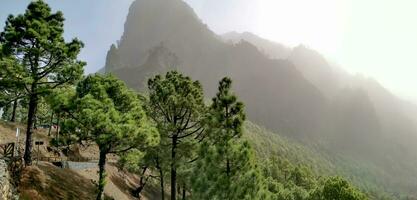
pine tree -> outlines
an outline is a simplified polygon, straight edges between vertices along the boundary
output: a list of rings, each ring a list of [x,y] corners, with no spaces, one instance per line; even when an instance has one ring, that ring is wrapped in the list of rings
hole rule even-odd
[[[29,98],[26,137],[26,146],[24,156],[26,165],[31,165],[32,161],[31,150],[32,152],[32,135],[33,131],[37,105],[40,98],[61,85],[74,82],[80,79],[83,73],[83,66],[86,64],[77,60],[77,56],[84,44],[76,38],[70,42],[66,43],[63,36],[64,28],[64,18],[62,12],[51,13],[50,7],[44,1],[34,1],[29,4],[25,13],[17,16],[10,15],[7,19],[5,28],[0,37],[0,42],[2,43],[1,54],[1,61],[12,60],[17,64],[2,65],[0,74],[5,75],[16,84],[24,87],[24,95]]]
[[[110,75],[105,76],[95,75],[91,75],[78,83],[75,94],[68,100],[64,100],[61,108],[69,116],[71,120],[66,120],[65,125],[68,129],[72,127],[72,132],[77,134],[80,140],[89,140],[93,141],[98,145],[100,153],[99,160],[99,179],[97,199],[102,199],[105,183],[105,172],[106,156],[109,154],[115,154],[125,152],[132,149],[143,149],[147,146],[152,146],[157,144],[159,140],[158,134],[155,128],[151,126],[142,107],[142,105],[135,93],[127,88],[124,83]],[[58,99],[63,97],[57,97]],[[53,102],[59,102],[58,100]]]
[[[193,81],[189,78],[175,71],[166,72],[165,78],[158,75],[148,81],[149,95],[149,116],[156,122],[161,138],[161,147],[163,152],[169,152],[169,158],[162,158],[169,161],[171,194],[171,199],[175,200],[177,195],[177,178],[178,169],[182,169],[195,159],[195,152],[196,144],[202,139],[203,127],[201,123],[205,109],[203,98],[203,92],[201,84],[197,81]]]
[[[2,112],[3,112],[1,118],[6,121],[9,120],[10,120],[11,116],[11,104],[6,104],[8,105],[5,105],[1,108],[3,109]]]
[[[237,97],[230,92],[232,82],[230,78],[224,78],[220,81],[219,90],[210,108],[206,123],[207,139],[202,144],[199,151],[199,155],[201,159],[197,161],[194,172],[192,192],[193,199],[220,199],[224,200],[251,199],[258,199],[262,189],[262,179],[256,165],[253,155],[253,151],[248,142],[242,139],[242,126],[245,120],[244,107],[243,103],[237,101]]]
[[[18,63],[14,58],[9,56],[5,56],[2,52],[2,45],[0,45],[0,108],[9,109],[9,113],[3,113],[6,114],[3,119],[8,121],[15,122],[16,120],[17,110],[19,106],[19,100],[24,97],[24,88],[22,83],[10,77],[10,72],[7,70],[15,68]]]
[[[165,151],[166,149],[160,143],[159,145],[150,147],[141,152],[136,149],[129,151],[124,154],[122,154],[118,162],[118,167],[123,170],[127,170],[128,171],[139,175],[139,182],[136,188],[133,192],[133,196],[139,197],[146,186],[150,178],[155,178],[159,180],[159,183],[161,198],[163,200],[165,199],[165,179],[167,175],[165,173],[169,168],[169,163],[167,158],[169,158],[169,152]]]
[[[365,195],[357,189],[351,185],[350,186],[349,182],[339,177],[329,177],[324,180],[312,193],[310,197],[311,200],[326,200],[330,199],[345,200],[365,200],[367,199],[366,195]]]

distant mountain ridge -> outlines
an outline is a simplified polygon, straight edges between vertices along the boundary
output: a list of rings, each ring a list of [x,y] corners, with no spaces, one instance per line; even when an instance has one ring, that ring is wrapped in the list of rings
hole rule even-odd
[[[213,95],[217,89],[217,83],[223,76],[230,76],[234,82],[234,90],[244,103],[250,120],[280,133],[312,145],[317,145],[335,152],[343,152],[359,160],[365,160],[380,167],[385,174],[398,174],[398,180],[386,181],[389,187],[411,188],[417,187],[417,145],[416,109],[410,112],[412,105],[408,104],[392,94],[377,82],[371,79],[346,73],[342,69],[332,65],[319,53],[304,46],[292,48],[259,37],[253,34],[232,32],[220,36],[211,31],[198,17],[190,6],[180,0],[135,0],[131,6],[126,20],[124,33],[117,45],[112,45],[107,55],[105,72],[114,74],[126,82],[130,87],[144,91],[146,87],[146,80],[153,75],[171,70],[178,70],[201,82],[209,97]],[[383,181],[385,177],[376,177]]]
[[[176,69],[202,82],[207,94],[212,96],[217,89],[217,83],[223,76],[231,76],[235,83],[235,89],[247,105],[249,117],[257,123],[261,123],[273,129],[285,130],[294,133],[303,133],[314,130],[316,116],[325,104],[322,94],[294,68],[291,62],[284,60],[269,59],[253,45],[244,41],[234,44],[225,43],[199,20],[189,6],[180,0],[141,0],[133,2],[125,24],[125,31],[118,45],[113,45],[108,53],[105,71],[114,73],[124,80],[132,87],[138,89],[143,88],[146,78],[156,73],[162,73],[168,70]],[[262,89],[256,88],[256,84],[263,84]],[[301,107],[306,113],[297,112]],[[151,15],[156,12],[161,14]],[[281,113],[287,113],[284,117]]]
[[[255,46],[268,57],[274,59],[287,59],[290,55],[292,51],[292,49],[281,44],[265,39],[262,38],[252,33],[248,32],[239,33],[234,31],[220,35],[224,42],[235,44],[238,43],[242,40],[246,41],[254,45]]]

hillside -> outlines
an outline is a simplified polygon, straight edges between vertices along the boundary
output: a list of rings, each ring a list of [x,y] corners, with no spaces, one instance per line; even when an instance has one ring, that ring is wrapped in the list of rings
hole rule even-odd
[[[21,178],[21,182],[18,189],[19,190],[21,199],[44,199],[46,200],[59,198],[64,199],[95,199],[98,167],[90,167],[93,163],[89,164],[88,167],[76,168],[59,168],[47,162],[40,162],[34,166],[26,168],[23,172]],[[319,180],[320,177],[330,176],[338,174],[337,172],[346,172],[332,164],[332,157],[315,147],[309,147],[279,134],[271,132],[264,128],[248,121],[244,125],[244,138],[248,140],[255,149],[257,159],[260,163],[264,163],[274,160],[281,160],[287,162],[285,170],[293,170],[297,167],[301,167],[305,168],[306,172],[311,174],[313,180]],[[135,188],[138,182],[138,176],[130,173],[118,170],[114,164],[110,164],[105,168],[108,174],[107,183],[105,190],[105,196],[120,200],[134,200],[135,198],[131,195],[131,191]],[[3,133],[1,142],[14,142],[15,126],[20,127],[20,125],[1,122],[0,129]],[[152,182],[146,188],[142,195],[142,199],[160,199],[156,184]],[[94,146],[90,148],[80,148],[79,154],[89,156],[98,156]],[[39,129],[36,138],[43,141],[47,144],[50,138],[46,137],[46,130]],[[47,157],[46,145],[41,148],[41,154]],[[279,168],[275,173],[282,173],[284,169]],[[356,185],[362,182],[353,180]],[[291,185],[285,189],[291,189]]]
[[[351,161],[363,167],[367,174],[374,174],[380,185],[392,187],[406,189],[406,193],[410,192],[415,185],[416,164],[415,145],[417,129],[416,124],[416,105],[401,99],[393,94],[374,79],[360,75],[352,75],[346,72],[341,68],[329,62],[319,53],[304,46],[296,46],[290,53],[288,58],[302,74],[324,94],[329,102],[327,106],[325,121],[320,138],[319,143],[327,143],[326,148],[340,155],[349,155],[348,161],[340,163],[344,169]],[[262,50],[266,46],[278,45],[270,40],[268,45],[262,42],[269,41],[258,37],[247,37],[248,33],[234,33],[235,40],[247,40]],[[274,56],[283,55],[272,50],[265,53]],[[361,171],[361,167],[347,170],[354,174],[356,170]],[[229,38],[226,34],[223,38]],[[355,174],[359,177],[364,175]],[[401,174],[401,178],[397,176]],[[406,157],[407,159],[400,159]]]
[[[391,199],[400,199],[404,197],[403,193],[411,193],[414,184],[413,180],[404,176],[400,179],[396,176],[398,175],[384,169],[371,161],[348,155],[342,152],[336,153],[331,149],[323,147],[319,145],[308,145],[300,143],[278,133],[271,132],[264,128],[248,121],[245,125],[245,136],[255,148],[258,159],[263,160],[267,160],[272,158],[288,160],[291,165],[298,166],[296,165],[306,166],[316,176],[327,176],[340,175],[345,177],[359,187],[368,192],[371,199],[380,199],[384,198]],[[412,195],[407,198],[412,199],[416,197]]]
[[[283,130],[287,133],[308,135],[309,132],[314,132],[320,110],[324,108],[325,99],[318,89],[305,79],[301,73],[294,68],[293,64],[285,60],[276,60],[265,57],[254,45],[244,41],[234,44],[229,44],[224,42],[201,22],[190,7],[180,0],[167,1],[163,0],[152,1],[148,0],[139,0],[132,4],[126,20],[124,33],[117,45],[113,45],[109,51],[105,68],[107,73],[113,73],[126,82],[131,87],[143,91],[146,78],[158,73],[164,72],[171,69],[176,69],[188,75],[202,83],[207,96],[212,96],[217,88],[216,84],[223,76],[230,76],[234,81],[234,89],[239,96],[247,105],[247,111],[251,120],[274,130]],[[165,10],[164,14],[150,17],[149,13],[156,9]],[[306,111],[300,113],[300,109]],[[284,117],[282,113],[288,113]]]
[[[131,6],[125,23],[124,32],[118,44],[112,45],[107,55],[105,72],[114,74],[127,83],[131,87],[144,92],[147,79],[153,75],[171,70],[178,70],[201,82],[208,97],[213,96],[218,81],[224,76],[230,76],[234,82],[234,90],[245,104],[249,119],[255,123],[293,139],[326,152],[324,165],[330,165],[333,172],[342,174],[366,188],[377,188],[396,195],[401,194],[417,195],[413,189],[417,181],[416,143],[417,139],[416,118],[417,114],[406,109],[408,104],[391,93],[373,79],[347,73],[339,67],[333,65],[318,52],[301,45],[292,49],[247,33],[231,33],[221,36],[217,35],[206,26],[186,3],[180,0],[136,0]],[[371,175],[364,176],[363,172]],[[160,15],[151,15],[155,12]]]
[[[98,171],[97,163],[91,162],[92,163],[74,162],[68,165],[69,168],[60,168],[49,162],[40,161],[36,163],[37,155],[44,157],[57,157],[54,153],[47,150],[50,146],[49,142],[54,137],[54,133],[51,137],[47,137],[47,129],[38,128],[34,137],[34,141],[43,141],[44,145],[40,146],[39,153],[35,148],[35,166],[25,168],[21,175],[19,187],[18,188],[20,199],[27,200],[44,200],[67,199],[96,199],[97,169]],[[108,172],[107,184],[105,188],[105,195],[109,198],[120,200],[135,200],[130,191],[134,190],[138,181],[138,176],[125,171],[118,170],[114,163],[110,163],[106,168]],[[25,130],[21,124],[0,121],[0,144],[11,142],[16,142],[15,134],[16,128],[20,129],[21,133]],[[95,145],[80,148],[78,145],[72,145],[70,155],[61,154],[61,158],[66,159],[71,156],[75,156],[79,159],[93,157],[98,157],[98,151]],[[144,190],[142,198],[144,200],[157,198],[159,194],[153,182]],[[21,134],[21,144],[24,144],[25,135]],[[114,156],[109,156],[109,158],[114,160]]]

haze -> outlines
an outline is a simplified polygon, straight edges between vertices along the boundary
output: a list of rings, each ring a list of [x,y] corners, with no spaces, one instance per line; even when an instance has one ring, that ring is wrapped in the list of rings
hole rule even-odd
[[[414,56],[417,51],[417,24],[415,23],[417,2],[410,0],[386,0],[382,1],[374,0],[315,0],[294,0],[290,1],[278,0],[184,0],[193,7],[197,14],[211,29],[220,34],[230,31],[236,31],[241,32],[248,31],[263,37],[292,47],[303,44],[317,50],[333,62],[337,63],[349,72],[363,74],[374,78],[393,92],[409,100],[417,101],[417,80],[414,76],[417,72],[417,61]],[[108,0],[102,1],[95,0],[89,1],[76,0],[68,1],[49,0],[52,8],[62,10],[67,20],[66,27],[66,37],[78,36],[86,45],[80,57],[88,62],[87,73],[94,72],[103,67],[107,50],[111,43],[119,39],[123,30],[123,26],[131,0],[113,1]],[[21,13],[29,1],[22,1],[4,0],[0,9],[0,20],[4,21],[9,13]]]
[[[232,0],[228,1],[214,0],[188,0],[203,20],[216,32],[222,33],[234,30],[241,31],[249,31],[268,39],[291,46],[295,46],[301,43],[317,50],[334,62],[338,63],[347,70],[353,73],[359,73],[373,77],[397,94],[409,99],[417,100],[417,80],[414,76],[417,72],[417,61],[414,56],[417,51],[417,24],[415,23],[417,2],[410,0],[386,0],[382,1],[374,0],[318,0],[314,1],[306,0],[295,0],[291,1],[279,0]]]
[[[413,54],[417,51],[416,3],[410,0],[389,1],[363,0],[157,0],[21,0],[3,0],[0,9],[0,18],[6,25],[0,35],[0,144],[5,150],[2,155],[10,160],[10,169],[19,169],[11,182],[18,183],[20,196],[32,199],[95,199],[103,199],[103,193],[110,198],[120,200],[141,197],[145,199],[219,199],[283,199],[394,200],[417,199],[417,103],[416,61]],[[94,164],[87,169],[77,169],[69,162],[87,162]],[[24,152],[14,156],[13,146],[24,147]],[[29,166],[36,159],[35,172],[19,166]],[[20,127],[22,135],[16,140],[15,130]],[[25,13],[16,17],[6,15]],[[64,19],[55,11],[62,11]],[[74,169],[64,171],[58,167]],[[0,156],[0,172],[3,165]]]

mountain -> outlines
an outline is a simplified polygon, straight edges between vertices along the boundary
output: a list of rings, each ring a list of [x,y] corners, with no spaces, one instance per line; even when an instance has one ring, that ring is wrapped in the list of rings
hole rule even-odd
[[[115,74],[134,88],[143,89],[146,78],[156,73],[162,73],[168,70],[176,69],[202,82],[206,93],[212,96],[217,89],[217,83],[223,76],[230,76],[234,81],[235,91],[246,104],[249,118],[254,121],[275,130],[285,130],[286,133],[299,135],[316,130],[316,120],[325,104],[325,99],[319,90],[307,80],[287,59],[272,59],[267,57],[249,42],[243,41],[234,44],[226,43],[204,25],[197,17],[189,6],[180,0],[138,0],[133,3],[128,14],[123,35],[117,46],[113,44],[108,53],[105,70]],[[156,11],[159,15],[153,15]]]
[[[131,87],[145,92],[147,78],[171,70],[178,70],[201,82],[208,97],[213,96],[217,89],[217,83],[223,76],[230,76],[234,82],[234,90],[246,106],[248,118],[252,121],[278,133],[300,141],[307,146],[313,146],[326,153],[335,166],[337,172],[353,180],[366,189],[376,187],[392,193],[417,194],[413,189],[417,186],[417,130],[415,126],[417,113],[415,107],[392,94],[375,80],[357,75],[352,75],[332,64],[318,52],[301,45],[294,48],[288,48],[281,44],[264,39],[250,33],[239,33],[233,32],[218,36],[204,24],[187,4],[180,0],[135,0],[130,7],[121,39],[110,47],[106,58],[105,72],[114,74],[123,80]]]
[[[238,43],[243,40],[248,42],[256,46],[258,49],[260,51],[270,58],[275,59],[287,59],[292,51],[292,49],[281,44],[265,39],[262,38],[256,35],[249,32],[237,33],[239,32],[231,31],[220,36],[224,40],[222,41],[229,43],[234,44]]]
[[[324,122],[319,129],[321,133],[319,142],[333,151],[349,155],[370,165],[377,165],[384,177],[390,174],[401,174],[403,177],[394,177],[390,180],[385,179],[384,183],[394,182],[397,188],[406,188],[410,192],[416,185],[416,161],[417,121],[417,114],[416,105],[397,97],[375,80],[361,75],[351,75],[339,67],[329,62],[319,53],[302,45],[292,48],[288,58],[303,75],[308,80],[321,91],[329,102],[326,106]],[[261,49],[267,46],[258,41],[269,41],[261,38],[252,37],[251,43]],[[246,40],[248,33],[233,33],[234,41]],[[264,54],[274,56],[274,50]],[[269,46],[279,44],[274,42],[270,42]],[[225,35],[225,40],[231,37]],[[275,55],[280,57],[282,54]]]

